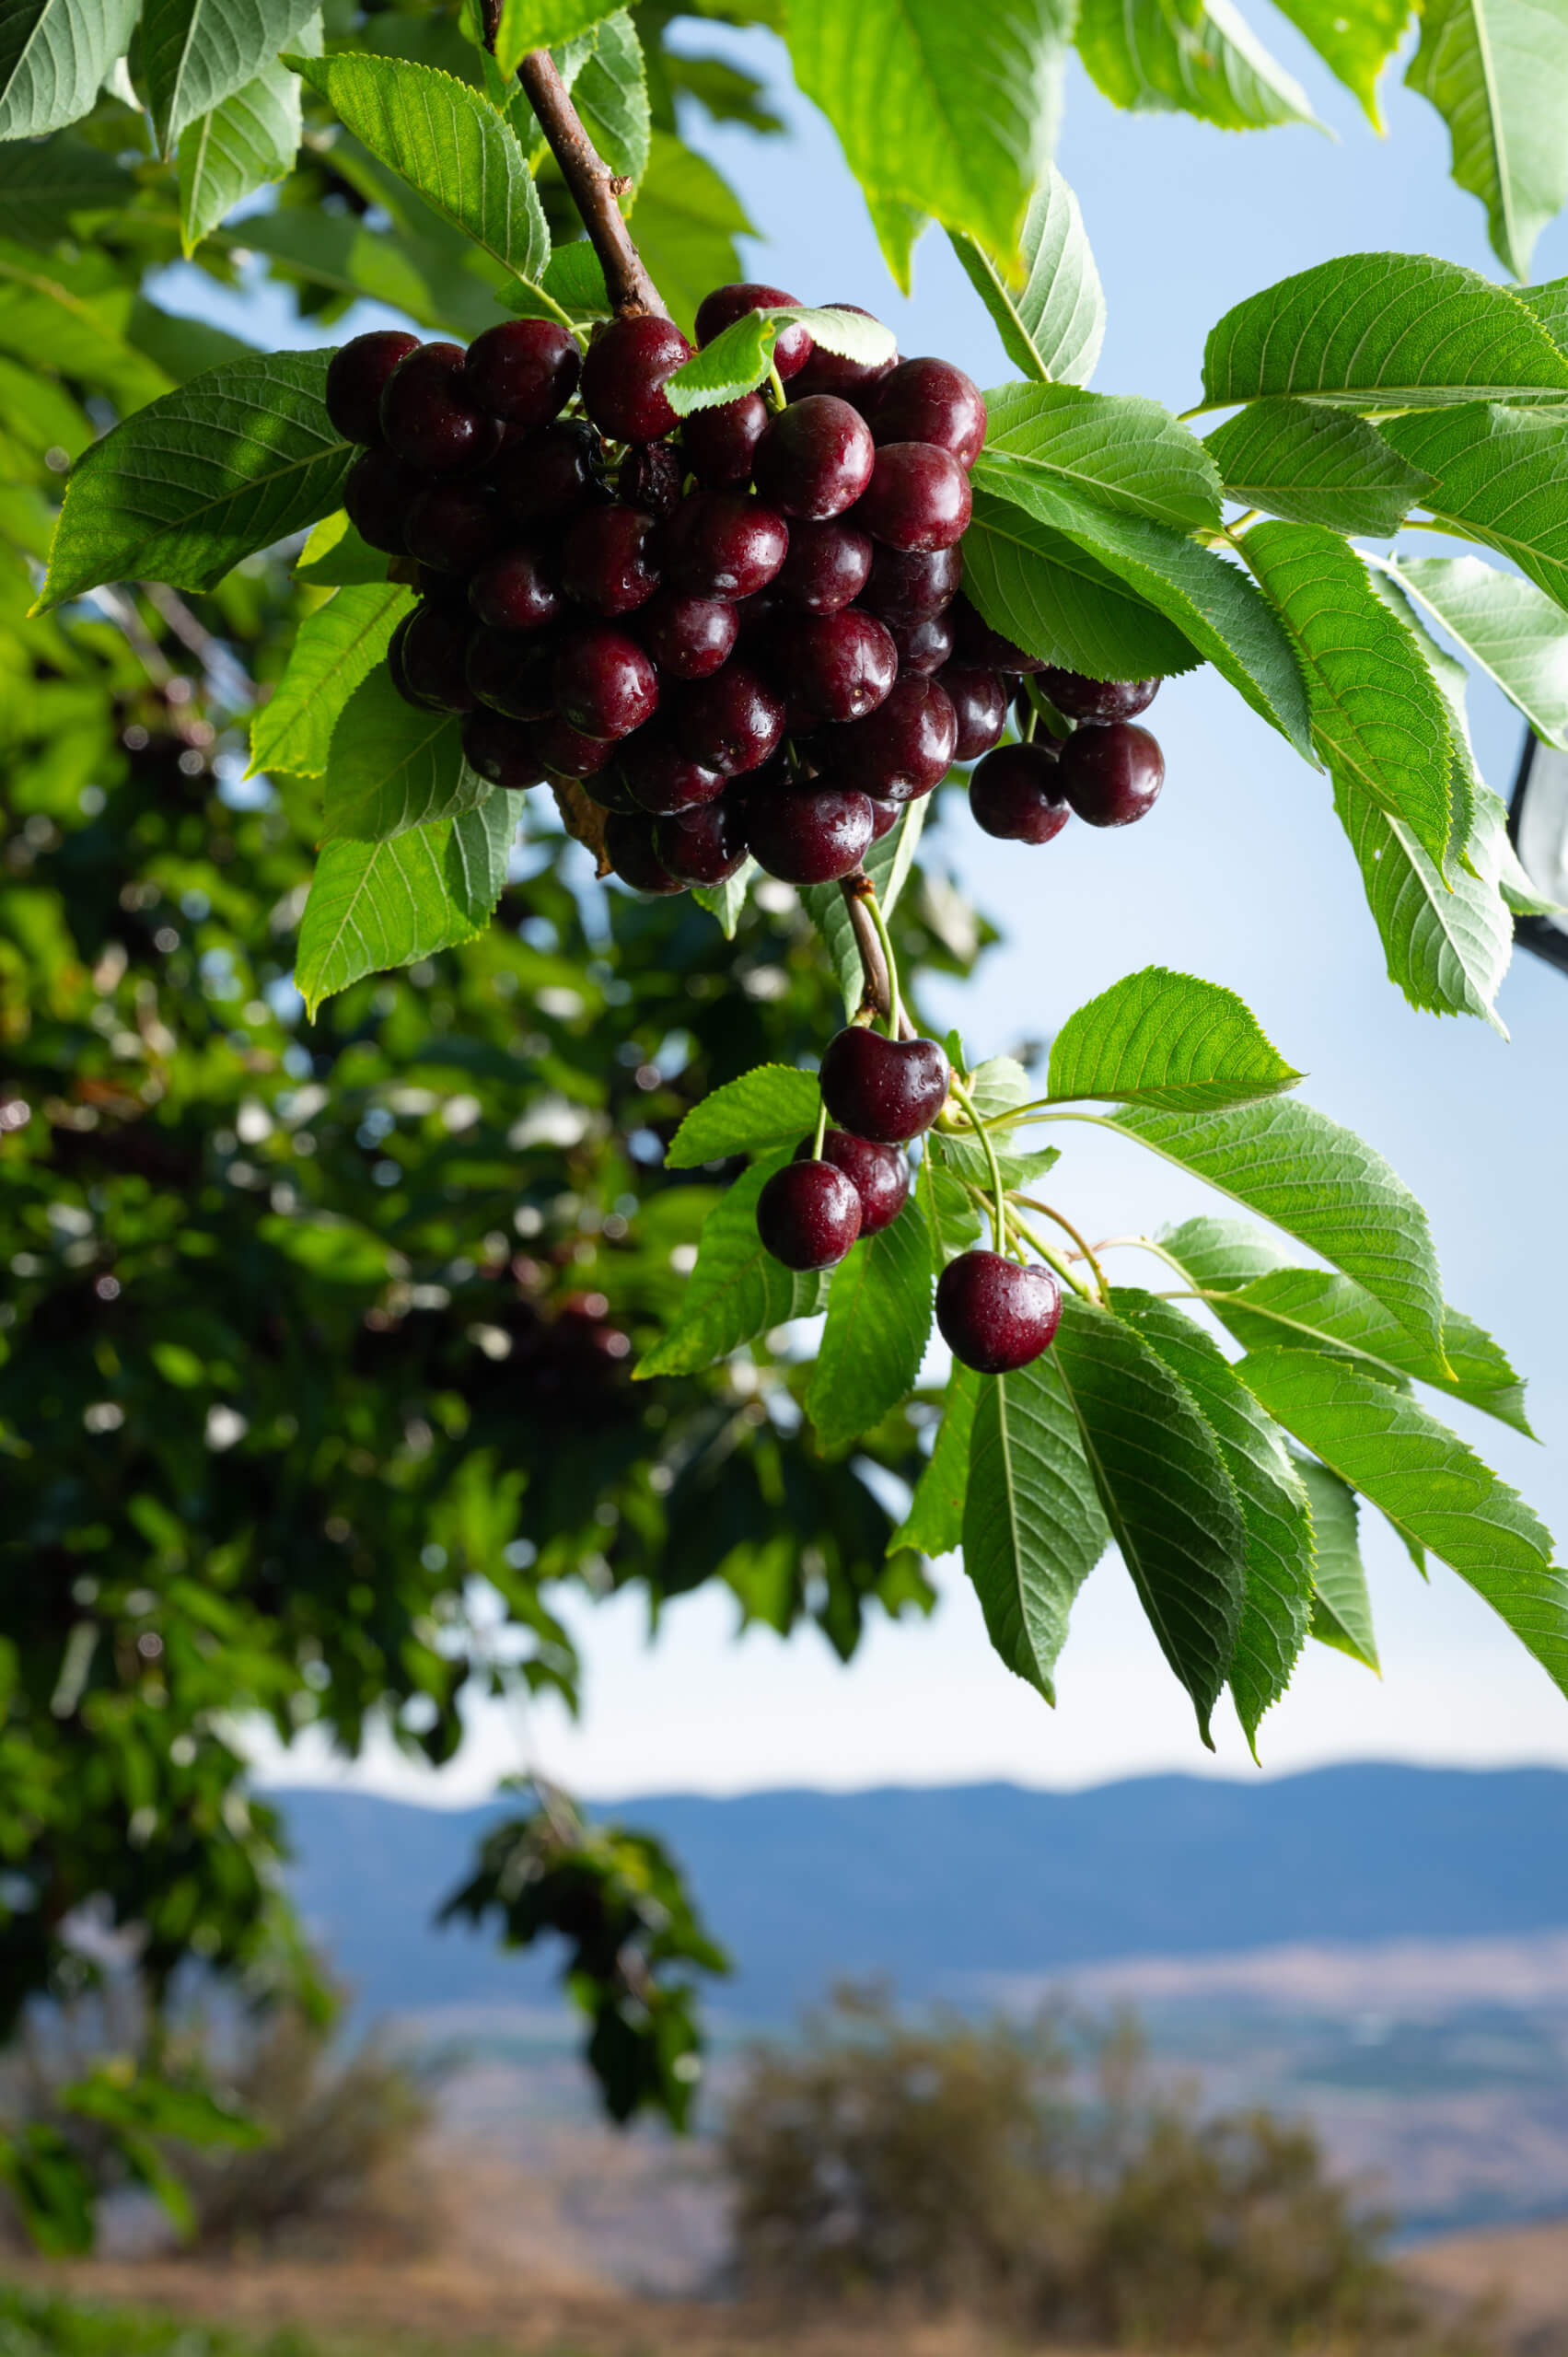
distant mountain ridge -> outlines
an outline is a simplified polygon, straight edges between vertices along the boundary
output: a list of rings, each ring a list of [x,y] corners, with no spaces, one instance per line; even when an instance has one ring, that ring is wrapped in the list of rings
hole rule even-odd
[[[1546,1768],[1469,1771],[1365,1762],[1249,1783],[1175,1775],[1140,1777],[1068,1794],[1003,1783],[832,1793],[783,1789],[723,1799],[666,1794],[603,1804],[596,1810],[665,1836],[685,1864],[708,1922],[738,1962],[725,2005],[753,2020],[780,2021],[844,1974],[887,1973],[906,1998],[960,1997],[989,1976],[1041,1973],[1112,1958],[1227,1953],[1289,1943],[1515,1936],[1568,1927],[1568,1771]],[[433,1910],[462,1876],[477,1835],[508,1810],[506,1804],[448,1813],[353,1793],[291,1788],[277,1792],[297,1854],[292,1886],[308,1921],[367,2014],[460,2003],[528,2003],[551,1990],[549,1963],[499,1954],[486,1937],[432,1929]]]

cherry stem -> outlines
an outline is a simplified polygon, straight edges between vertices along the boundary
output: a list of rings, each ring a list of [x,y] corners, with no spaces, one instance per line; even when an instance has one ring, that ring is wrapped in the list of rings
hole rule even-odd
[[[819,1113],[813,1141],[812,1156],[814,1160],[821,1160],[828,1120],[827,1108],[824,1100],[819,1102]]]
[[[896,955],[886,916],[868,877],[867,889],[862,900],[875,927],[887,968],[889,981],[889,1002],[885,1014],[888,1036],[892,1039],[901,1038],[904,1032],[903,1013]]]
[[[862,1013],[867,1009],[886,1018],[890,1018],[893,1005],[893,983],[885,955],[873,881],[861,866],[841,881],[841,889],[855,941],[863,975]],[[913,1037],[912,1028],[904,1019],[901,1036]]]
[[[1007,1199],[994,1143],[988,1130],[983,1128],[976,1113],[972,1097],[965,1083],[954,1074],[950,1082],[951,1092],[964,1109],[984,1149],[990,1171],[993,1198],[993,1216],[997,1253],[1005,1252],[1008,1224]]]
[[[1065,1260],[1015,1215],[1010,1216],[1009,1224],[1015,1236],[1027,1241],[1074,1293],[1086,1301],[1092,1299],[1087,1286],[1074,1274]]]
[[[787,406],[787,396],[783,379],[775,364],[770,364],[767,384],[772,405],[776,411],[782,411]]]
[[[1093,1271],[1102,1301],[1109,1306],[1109,1285],[1095,1251],[1076,1227],[1063,1215],[1051,1206],[1036,1199],[1018,1197],[1020,1204],[1047,1217],[1066,1233],[1077,1246],[1080,1253]]]

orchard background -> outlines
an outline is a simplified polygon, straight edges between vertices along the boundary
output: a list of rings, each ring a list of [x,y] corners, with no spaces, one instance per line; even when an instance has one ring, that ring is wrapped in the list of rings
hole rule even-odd
[[[887,1017],[847,900],[773,882],[714,911],[592,883],[542,785],[518,817],[461,760],[454,722],[415,813],[363,774],[367,731],[336,726],[366,674],[343,658],[345,614],[389,607],[338,506],[352,451],[332,433],[323,359],[271,360],[158,300],[182,252],[220,285],[257,268],[323,326],[360,297],[466,341],[508,310],[579,325],[642,301],[601,203],[596,263],[513,69],[553,72],[625,187],[618,192],[663,301],[689,329],[700,298],[739,274],[738,203],[679,128],[712,120],[767,130],[760,87],[668,37],[668,16],[21,1],[0,25],[0,421],[7,446],[4,1974],[9,2018],[100,1968],[85,1924],[123,1933],[150,2004],[145,2052],[7,2145],[7,2178],[44,2237],[89,2234],[104,2151],[179,2205],[159,2140],[246,2132],[163,2067],[159,2020],[183,1968],[198,1962],[253,1990],[309,1983],[276,1873],[278,1828],[243,1792],[248,1714],[353,1747],[388,1722],[433,1761],[461,1741],[464,1693],[575,1689],[579,1665],[557,1605],[576,1585],[657,1605],[711,1581],[785,1632],[812,1619],[847,1658],[868,1616],[929,1606],[923,1557],[961,1542],[1007,1666],[1046,1691],[1076,1586],[1113,1535],[1202,1725],[1227,1684],[1252,1734],[1308,1632],[1375,1659],[1352,1491],[1454,1565],[1562,1684],[1568,1656],[1562,1577],[1532,1513],[1435,1416],[1412,1381],[1518,1424],[1519,1390],[1504,1354],[1441,1301],[1431,1230],[1376,1153],[1299,1109],[1286,1057],[1214,982],[1147,969],[1029,1014],[1034,1077],[994,1050],[949,1036],[973,1082],[923,1155],[896,1247],[859,1245],[834,1283],[823,1340],[786,1330],[820,1298],[749,1246],[735,1283],[714,1282],[749,1229],[745,1154],[781,1155],[811,1130],[813,1074],[845,1012]],[[865,193],[885,255],[904,283],[933,214],[990,312],[1014,375],[975,477],[965,582],[981,620],[1035,660],[1095,679],[1214,667],[1330,781],[1393,981],[1427,1014],[1493,1018],[1516,908],[1530,904],[1462,719],[1458,645],[1551,741],[1568,726],[1560,568],[1568,357],[1560,289],[1391,256],[1313,261],[1300,276],[1232,305],[1209,344],[1191,431],[1141,396],[1089,396],[1102,300],[1088,237],[1065,183],[1050,176],[1062,73],[1074,26],[1040,0],[956,28],[947,11],[796,2],[783,30]],[[1065,1229],[1053,1245],[1069,1303],[1061,1337],[1016,1376],[920,1387],[936,1268],[982,1233],[974,1202],[1047,1175],[1024,1108],[1127,1109],[1097,1117],[1240,1204],[1279,1233],[1188,1224],[1107,1288]],[[668,1862],[633,1833],[589,1832],[552,1791],[497,1841],[459,1899],[518,1938],[564,1927],[613,2108],[684,2114],[696,2078],[691,1968],[719,1965]],[[1429,14],[1411,73],[1454,135],[1504,270],[1518,276],[1568,188],[1551,51],[1492,10]],[[1227,16],[1088,8],[1074,29],[1079,56],[1117,104],[1282,125],[1311,110]],[[987,933],[947,880],[921,876],[909,819],[868,862],[918,1011],[925,977],[966,973]],[[1403,17],[1289,12],[1368,109]],[[373,921],[357,940],[323,925],[310,872],[359,868]],[[1215,1295],[1244,1381],[1213,1342],[1128,1283]],[[703,357],[688,381],[699,398],[742,399],[767,368],[761,349]],[[1493,553],[1386,558],[1410,509]],[[1160,1164],[1141,1179],[1139,1233],[1163,1217]],[[1183,317],[1195,383],[1210,317]]]

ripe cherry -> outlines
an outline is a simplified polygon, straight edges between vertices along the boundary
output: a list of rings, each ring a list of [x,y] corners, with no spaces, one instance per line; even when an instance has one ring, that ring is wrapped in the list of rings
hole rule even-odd
[[[673,728],[678,744],[695,761],[727,776],[754,771],[772,755],[784,731],[784,709],[780,698],[757,671],[734,659],[710,678],[688,687],[674,705]]]
[[[776,596],[786,607],[814,613],[832,613],[854,601],[865,585],[872,566],[874,543],[846,517],[826,522],[797,522],[791,526],[788,552],[772,586]]]
[[[888,625],[898,651],[900,674],[917,673],[928,676],[937,673],[949,660],[953,648],[953,626],[945,613],[907,623],[891,622]]]
[[[669,377],[692,355],[692,348],[673,322],[649,313],[616,319],[605,328],[589,348],[582,368],[582,402],[593,424],[612,439],[633,443],[650,443],[671,432],[679,421],[663,389]]]
[[[350,468],[344,485],[343,501],[352,524],[369,546],[386,555],[406,555],[405,524],[411,505],[422,489],[424,478],[383,446],[368,449]]]
[[[688,596],[735,602],[756,594],[771,582],[783,565],[789,544],[789,528],[781,513],[762,500],[741,497],[730,493],[700,491],[686,499],[668,527],[666,563],[672,584]]]
[[[792,1161],[772,1176],[761,1190],[757,1205],[757,1229],[767,1252],[787,1267],[801,1272],[829,1268],[842,1260],[860,1235],[862,1221],[861,1199],[852,1180],[830,1161]]]
[[[482,625],[469,635],[464,673],[469,686],[481,704],[518,721],[543,721],[554,712],[553,649],[546,641],[530,639],[515,632]]]
[[[897,1148],[855,1137],[843,1131],[829,1127],[825,1133],[820,1157],[842,1171],[854,1185],[861,1202],[860,1236],[868,1237],[882,1232],[897,1218],[908,1198],[910,1181],[907,1160]],[[811,1159],[814,1141],[807,1136],[796,1150],[796,1162]]]
[[[894,358],[870,365],[828,352],[819,345],[814,348],[808,362],[796,377],[790,398],[803,399],[830,393],[848,400],[865,413],[870,398],[897,364]],[[840,302],[824,307],[869,318],[874,317],[858,305]]]
[[[1072,814],[1061,782],[1059,749],[1053,740],[1040,740],[997,747],[978,762],[970,784],[970,804],[973,817],[983,830],[999,839],[1043,845],[1059,833]]]
[[[882,382],[876,403],[874,432],[877,443],[911,442],[933,444],[948,451],[967,470],[972,467],[985,440],[987,414],[984,400],[972,379],[962,370],[942,359],[922,357],[900,362]]]
[[[768,874],[798,887],[835,882],[855,871],[873,838],[873,816],[868,797],[855,790],[804,788],[771,771],[750,782],[742,803],[747,846]]]
[[[857,509],[857,519],[877,539],[904,552],[930,552],[958,543],[970,521],[972,500],[968,475],[952,454],[932,444],[909,441],[886,443],[877,448],[873,473]]]
[[[505,320],[482,332],[468,348],[463,371],[468,397],[477,408],[492,412],[511,425],[540,427],[555,418],[576,389],[580,370],[579,350],[570,331],[559,323],[530,318]]]
[[[630,734],[651,717],[658,702],[656,674],[647,654],[633,638],[607,624],[590,624],[571,631],[557,645],[553,674],[556,711],[560,717],[580,734],[598,739],[617,739]]]
[[[1103,726],[1081,726],[1063,746],[1058,763],[1062,790],[1078,816],[1091,825],[1103,828],[1125,826],[1144,817],[1158,798],[1166,772],[1160,747],[1150,732],[1130,722],[1114,722]]]
[[[605,850],[615,874],[636,890],[647,894],[668,895],[682,891],[687,888],[667,869],[655,844],[655,820],[640,813],[629,815],[611,811],[605,827]]]
[[[936,675],[953,704],[958,727],[953,760],[961,763],[975,760],[997,743],[1005,724],[1008,698],[1000,672],[951,662]]]
[[[889,623],[907,624],[944,611],[956,597],[963,575],[962,548],[956,544],[940,550],[906,552],[877,544],[861,603]]]
[[[584,509],[569,525],[562,546],[561,578],[567,596],[602,616],[614,617],[633,611],[652,597],[661,579],[656,550],[662,528],[654,515],[624,505],[612,505]]]
[[[873,816],[872,842],[879,842],[892,830],[902,814],[903,806],[876,797],[867,796]]]
[[[886,1144],[904,1143],[931,1127],[946,1102],[951,1074],[947,1056],[939,1043],[926,1039],[893,1039],[858,1025],[842,1029],[828,1045],[820,1065],[821,1095],[832,1120],[856,1136]]]
[[[576,776],[575,783],[588,798],[605,811],[627,816],[644,815],[626,787],[618,767],[610,767],[590,774]],[[542,732],[536,731],[536,743]]]
[[[412,499],[405,520],[404,537],[407,552],[435,570],[456,575],[468,575],[491,554],[503,538],[505,527],[492,493],[470,482],[445,480],[429,484]]]
[[[1161,683],[1159,677],[1126,681],[1102,681],[1066,670],[1046,668],[1040,676],[1040,687],[1063,715],[1077,722],[1098,724],[1131,720],[1145,710],[1153,702]]]
[[[821,522],[843,513],[861,498],[872,478],[876,454],[870,429],[855,408],[833,396],[820,395],[793,402],[771,422],[757,448],[753,472],[758,490],[791,517]]]
[[[1061,1318],[1062,1300],[1058,1283],[1049,1269],[1039,1263],[1020,1264],[986,1248],[975,1248],[958,1256],[943,1270],[936,1287],[935,1315],[939,1329],[957,1359],[977,1372],[996,1375],[1017,1371],[1038,1358],[1054,1338]]]
[[[805,726],[859,719],[880,705],[892,688],[898,670],[897,648],[886,626],[858,608],[850,607],[832,613],[803,617],[791,627],[778,650],[781,678],[787,681],[792,726],[797,711]]]
[[[1019,675],[1042,671],[1046,666],[1043,658],[1030,656],[986,622],[967,598],[961,596],[954,602],[955,659],[967,666],[992,668],[1005,674]]]
[[[456,714],[472,711],[476,698],[464,675],[469,627],[466,619],[433,605],[424,603],[410,619],[400,646],[401,671],[410,698],[430,708]]]
[[[669,873],[684,884],[713,888],[737,874],[748,855],[741,816],[736,796],[726,795],[686,811],[664,816],[657,820],[655,836],[656,853]]]
[[[332,428],[346,440],[372,447],[380,441],[379,399],[388,378],[403,359],[419,348],[420,338],[405,331],[379,331],[357,336],[334,354],[328,367],[324,401]]]
[[[527,435],[515,446],[509,446],[493,468],[491,477],[502,505],[511,520],[524,528],[559,522],[583,505],[608,497],[600,437],[585,420],[561,420]]]
[[[789,307],[800,308],[798,297],[760,283],[735,283],[716,289],[706,296],[697,311],[695,322],[699,344],[705,345],[743,315],[753,310]],[[788,382],[811,359],[814,348],[810,332],[803,324],[792,323],[779,331],[772,361],[782,380]]]
[[[469,606],[481,622],[495,630],[523,633],[540,630],[558,619],[565,610],[555,567],[540,545],[525,543],[493,558],[475,572],[468,586]]]
[[[731,402],[693,413],[682,423],[681,442],[687,462],[702,487],[723,490],[741,490],[750,480],[756,449],[767,427],[771,412],[760,393],[750,392]]]
[[[632,447],[618,471],[616,482],[617,495],[623,504],[665,520],[675,512],[682,494],[684,470],[680,455],[670,443],[663,442]]]
[[[721,600],[691,598],[665,588],[638,611],[637,633],[658,666],[677,679],[693,680],[708,677],[720,668],[734,649],[739,631],[738,606]]]
[[[438,342],[422,345],[401,361],[385,382],[378,409],[382,432],[389,447],[407,463],[433,475],[469,471],[483,466],[499,452],[505,431],[499,419],[473,405],[463,372],[464,348],[453,343]]]
[[[902,804],[931,792],[947,773],[957,738],[957,721],[949,698],[937,681],[914,673],[901,675],[882,704],[865,718],[828,733],[824,748],[824,772],[836,784],[852,785],[880,799]]]
[[[553,714],[534,726],[534,745],[541,762],[552,775],[583,781],[594,777],[612,758],[615,749],[613,742],[588,737],[573,728],[565,720]],[[622,789],[617,788],[617,799],[627,799]]]
[[[536,752],[532,730],[525,724],[485,709],[469,714],[462,722],[460,736],[464,756],[471,768],[495,786],[526,790],[545,783],[545,770]]]
[[[624,745],[618,759],[618,773],[634,804],[654,817],[684,813],[716,799],[727,784],[725,776],[692,761],[658,729],[639,729]]]

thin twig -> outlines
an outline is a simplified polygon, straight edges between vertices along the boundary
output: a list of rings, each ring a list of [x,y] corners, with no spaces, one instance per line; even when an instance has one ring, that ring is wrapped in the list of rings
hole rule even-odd
[[[548,50],[531,50],[522,60],[517,74],[601,264],[612,307],[617,316],[669,316],[639,255],[620,209],[617,192],[624,187],[593,146]],[[494,39],[487,10],[486,26],[492,44]]]

